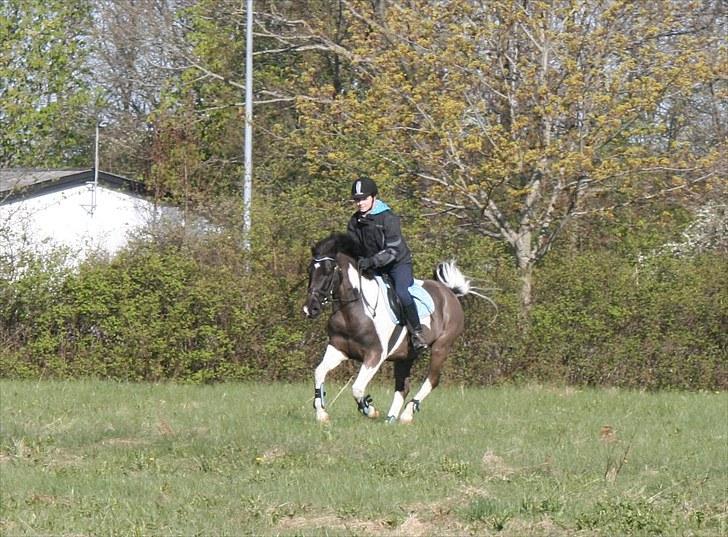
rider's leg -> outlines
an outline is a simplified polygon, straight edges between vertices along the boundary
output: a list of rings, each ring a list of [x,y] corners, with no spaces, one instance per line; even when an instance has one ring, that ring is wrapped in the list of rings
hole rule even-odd
[[[408,330],[409,330],[415,355],[427,348],[427,344],[424,338],[420,321],[416,305],[413,298],[409,292],[409,287],[414,283],[411,264],[396,264],[389,272],[394,284],[395,290],[403,309]]]

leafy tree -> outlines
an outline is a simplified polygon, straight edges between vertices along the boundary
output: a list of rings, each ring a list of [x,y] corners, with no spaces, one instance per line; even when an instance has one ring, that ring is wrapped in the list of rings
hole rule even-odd
[[[455,218],[464,227],[504,243],[513,256],[521,277],[520,303],[524,318],[532,307],[533,266],[549,252],[561,232],[573,217],[666,193],[718,182],[724,178],[725,137],[715,136],[712,144],[695,144],[696,126],[681,113],[711,94],[725,94],[725,63],[719,59],[725,51],[718,31],[726,25],[718,2],[659,0],[646,4],[620,0],[536,2],[451,0],[446,2],[420,0],[398,3],[345,0],[335,2],[346,18],[345,31],[332,34],[329,22],[311,20],[288,27],[280,41],[308,37],[298,49],[322,50],[343,62],[351,76],[334,81],[302,73],[311,86],[297,102],[304,140],[313,169],[340,176],[355,168],[365,168],[384,181],[410,181],[410,195],[421,196],[428,206]],[[725,105],[711,99],[713,117],[719,125],[725,118]]]
[[[85,64],[88,47],[87,38],[90,27],[90,2],[85,0],[9,0],[0,4],[0,139],[0,167],[23,166],[70,166],[88,163],[93,132],[93,122],[85,119],[84,111],[93,101]]]

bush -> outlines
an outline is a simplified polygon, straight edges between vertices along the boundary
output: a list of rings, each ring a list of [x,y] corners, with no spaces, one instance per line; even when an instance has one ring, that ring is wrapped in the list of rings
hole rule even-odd
[[[196,239],[170,236],[135,242],[111,260],[103,258],[91,259],[72,271],[60,258],[23,257],[13,268],[13,277],[2,280],[0,377],[64,377],[87,376],[129,380],[205,382],[228,380],[308,380],[323,353],[326,340],[325,318],[312,322],[304,319],[299,310],[305,294],[305,265],[308,259],[307,245],[275,237],[275,227],[265,228],[251,253],[242,252],[238,238],[212,232]],[[550,257],[536,272],[535,305],[529,327],[518,321],[517,278],[507,258],[484,243],[448,242],[432,237],[428,251],[417,257],[421,267],[454,255],[467,274],[501,290],[492,293],[499,306],[497,319],[489,304],[476,298],[465,299],[466,330],[445,367],[445,382],[481,384],[521,380],[649,388],[728,389],[728,265],[718,254],[703,254],[692,259],[654,258],[649,265],[637,266],[620,256],[604,251]],[[350,365],[338,369],[333,378],[350,376],[355,371]],[[422,374],[426,361],[418,362],[416,375]],[[420,267],[418,277],[428,275]]]
[[[111,261],[98,259],[87,262],[58,281],[42,271],[27,271],[19,280],[6,284],[5,295],[14,294],[15,300],[6,304],[2,318],[6,345],[0,361],[0,374],[4,376],[91,376],[129,380],[149,380],[174,379],[200,382],[229,379],[282,378],[302,368],[303,356],[300,346],[300,328],[288,331],[286,297],[277,293],[280,287],[273,277],[247,271],[238,251],[223,239],[207,236],[204,240],[183,246],[173,244],[163,247],[138,242]]]
[[[627,386],[649,388],[724,388],[728,386],[728,373],[726,361],[728,345],[728,268],[719,255],[705,254],[691,260],[655,259],[650,266],[637,267],[620,258],[603,253],[582,255],[571,259],[568,268],[562,263],[551,263],[540,272],[539,278],[550,285],[541,285],[529,341],[533,374],[543,378],[564,380],[571,383]]]

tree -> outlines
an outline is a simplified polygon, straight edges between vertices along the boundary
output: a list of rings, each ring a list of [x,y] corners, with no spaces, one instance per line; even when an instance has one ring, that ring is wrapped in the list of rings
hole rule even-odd
[[[180,15],[190,2],[186,0],[97,0],[94,4],[92,35],[88,61],[90,78],[94,87],[101,91],[104,100],[94,113],[99,120],[103,119],[107,124],[102,137],[102,162],[105,169],[133,177],[149,177],[153,159],[151,148],[154,130],[150,116],[160,108],[164,91],[178,77],[179,59],[173,54],[176,44],[184,37],[184,28],[179,22]]]
[[[718,30],[726,24],[718,2],[602,0],[586,3],[571,0],[478,2],[471,0],[389,2],[339,0],[347,21],[345,37],[331,35],[325,22],[310,21],[295,28],[298,36],[308,35],[306,48],[336,55],[353,75],[347,85],[334,86],[311,77],[307,98],[297,101],[310,158],[315,166],[346,176],[352,166],[366,165],[377,176],[407,178],[429,206],[458,220],[462,226],[506,244],[513,256],[521,277],[520,303],[524,319],[532,306],[533,266],[547,254],[571,218],[632,201],[724,180],[725,160],[725,103],[710,116],[718,123],[713,144],[697,144],[690,137],[698,128],[680,112],[708,95],[725,94],[726,65],[719,58],[726,52]]]
[[[234,0],[203,0],[189,3],[184,9],[176,8],[169,24],[178,28],[162,38],[144,38],[159,43],[171,67],[165,71],[170,75],[164,82],[158,104],[145,122],[150,125],[149,180],[159,190],[170,192],[199,206],[207,201],[209,206],[221,207],[213,199],[240,197],[242,178],[242,159],[244,116],[245,3]],[[286,205],[287,196],[299,196],[291,190],[311,188],[311,180],[299,164],[305,151],[302,145],[280,143],[297,130],[294,95],[302,95],[307,85],[299,81],[299,73],[335,71],[327,62],[336,56],[321,60],[316,55],[303,61],[296,55],[283,52],[271,32],[287,25],[274,9],[277,2],[256,2],[256,22],[254,74],[255,111],[255,187],[254,205],[263,205],[277,213],[276,204]],[[303,16],[312,12],[325,14],[329,1],[288,4],[288,13]],[[119,82],[134,75],[134,69],[117,69]],[[281,222],[281,229],[285,232],[289,226]],[[152,16],[140,18],[148,24]],[[286,88],[285,95],[276,90]]]
[[[85,119],[84,111],[94,101],[84,63],[88,51],[87,38],[90,25],[90,2],[85,0],[10,0],[0,4],[0,150],[0,167],[23,166],[71,166],[89,162],[93,137],[93,122]]]

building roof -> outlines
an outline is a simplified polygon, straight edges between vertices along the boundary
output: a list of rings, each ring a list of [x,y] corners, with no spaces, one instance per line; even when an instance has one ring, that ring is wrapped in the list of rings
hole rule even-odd
[[[93,182],[94,178],[94,169],[73,170],[63,169],[0,169],[0,204],[8,203]],[[98,184],[116,190],[122,190],[136,195],[149,196],[150,192],[143,183],[120,176],[99,170],[98,175]]]

